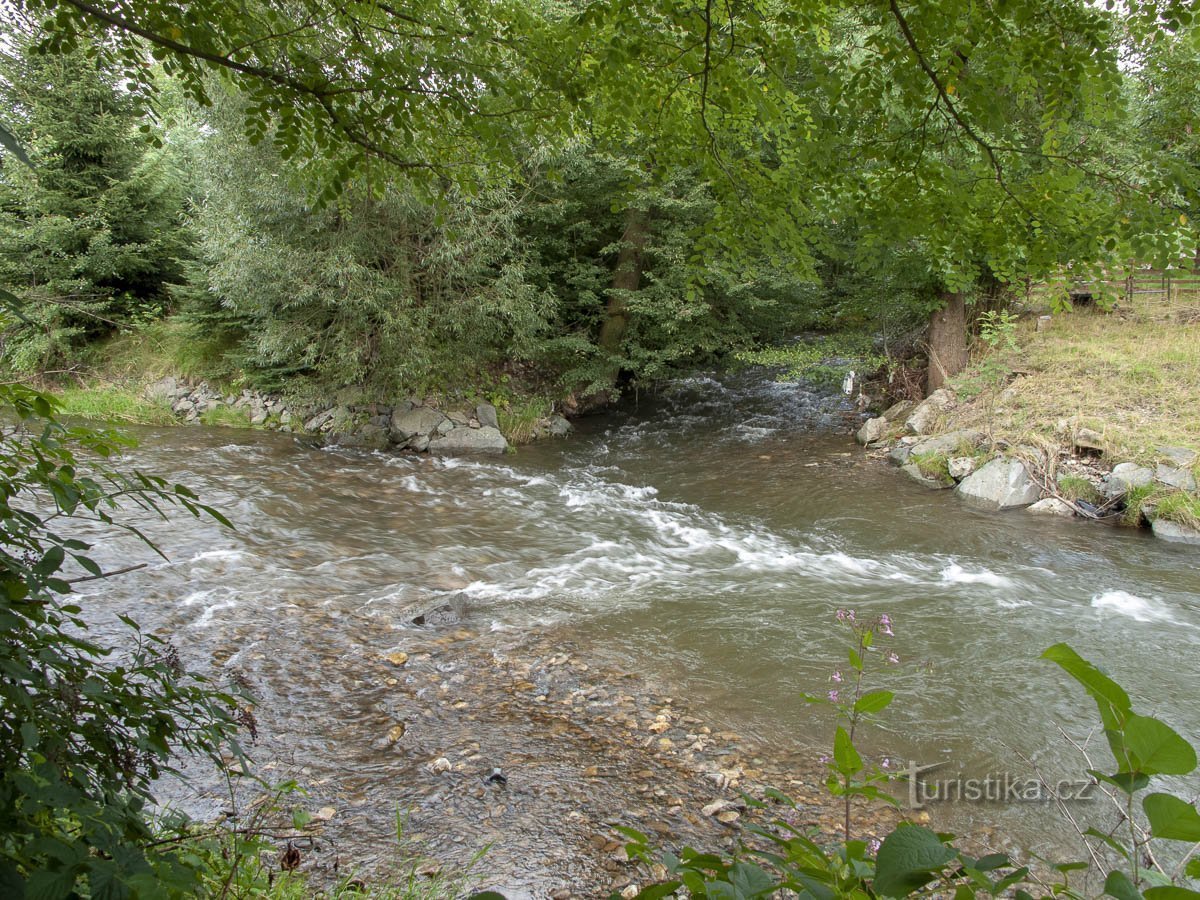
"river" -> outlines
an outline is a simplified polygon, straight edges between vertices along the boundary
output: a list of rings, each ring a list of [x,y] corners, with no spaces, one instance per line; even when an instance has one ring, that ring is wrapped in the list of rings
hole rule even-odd
[[[130,513],[170,558],[156,561],[129,538],[94,531],[100,560],[113,567],[144,558],[150,567],[88,589],[90,612],[103,632],[123,612],[177,643],[190,666],[219,675],[237,671],[259,696],[260,758],[274,772],[295,774],[345,824],[339,865],[386,866],[386,840],[357,856],[346,844],[385,830],[398,807],[411,810],[410,834],[458,861],[489,841],[489,884],[530,895],[593,871],[577,850],[555,842],[587,782],[574,768],[619,744],[599,718],[568,748],[569,715],[539,720],[536,703],[632,709],[631,721],[674,705],[667,719],[710,723],[775,776],[818,756],[830,741],[829,717],[800,701],[800,691],[825,694],[846,653],[836,610],[891,617],[900,664],[884,674],[899,699],[862,741],[874,755],[942,765],[942,773],[1071,776],[1085,767],[1058,729],[1086,737],[1095,709],[1039,652],[1059,640],[1107,666],[1145,711],[1163,716],[1192,740],[1200,735],[1200,572],[1196,550],[1084,522],[971,509],[946,492],[929,492],[854,446],[837,402],[754,371],[688,379],[606,414],[579,421],[571,439],[543,442],[502,458],[447,459],[318,449],[286,435],[219,429],[141,429],[129,463],[188,484],[235,522],[236,532],[174,513],[167,521]],[[934,814],[958,830],[1009,834],[1009,846],[1069,853],[1068,829],[1049,803],[945,803]],[[176,801],[203,814],[221,808],[212,786],[177,793]],[[441,756],[471,777],[444,791],[427,765]],[[522,801],[514,777],[537,764],[538,787]],[[590,801],[620,805],[622,785],[609,780]],[[635,678],[624,700],[595,684]],[[476,776],[502,767],[510,794]],[[489,745],[487,728],[501,717],[509,730]],[[411,658],[398,668],[379,659],[397,650]],[[501,668],[516,691],[490,685]],[[437,610],[423,627],[413,617]],[[407,734],[388,740],[397,722]]]

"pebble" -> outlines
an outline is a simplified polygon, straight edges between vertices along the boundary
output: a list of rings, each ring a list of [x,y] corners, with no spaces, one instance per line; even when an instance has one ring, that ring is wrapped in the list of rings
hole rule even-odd
[[[397,651],[385,655],[384,659],[393,665],[399,667],[403,666],[407,663],[409,658],[407,653]]]

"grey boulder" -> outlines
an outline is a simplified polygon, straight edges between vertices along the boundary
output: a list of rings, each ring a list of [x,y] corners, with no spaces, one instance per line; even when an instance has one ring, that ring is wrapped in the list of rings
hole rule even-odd
[[[504,453],[508,448],[507,441],[498,429],[488,426],[482,426],[478,429],[464,428],[456,428],[443,435],[434,437],[429,441],[428,450],[433,453]]]
[[[406,411],[400,410],[393,412],[390,423],[390,432],[392,440],[399,444],[416,437],[429,435],[436,431],[447,419],[440,411],[427,407],[419,407]]]
[[[962,481],[956,490],[968,501],[998,509],[1022,508],[1032,505],[1040,498],[1041,488],[1030,476],[1024,464],[1017,459],[996,459],[988,463]]]

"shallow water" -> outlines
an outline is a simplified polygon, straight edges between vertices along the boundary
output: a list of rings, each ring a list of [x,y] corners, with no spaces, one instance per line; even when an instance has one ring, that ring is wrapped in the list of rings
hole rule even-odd
[[[1095,710],[1039,653],[1058,640],[1107,665],[1143,710],[1164,716],[1192,740],[1200,736],[1200,574],[1197,550],[1081,522],[971,509],[946,492],[930,492],[858,450],[844,432],[853,417],[831,401],[757,373],[689,379],[635,406],[579,422],[575,437],[534,446],[500,459],[443,459],[316,449],[283,435],[191,428],[142,431],[132,463],[187,483],[235,522],[236,533],[184,517],[142,522],[171,560],[90,590],[101,621],[125,611],[177,641],[192,665],[246,673],[274,716],[271,741],[294,752],[296,763],[354,784],[353,793],[369,797],[397,779],[395,751],[376,746],[393,706],[366,662],[425,633],[409,625],[414,615],[445,605],[470,628],[516,644],[540,634],[571,643],[605,666],[644,674],[702,716],[741,732],[769,750],[818,754],[828,742],[829,720],[799,700],[801,690],[824,694],[845,657],[845,636],[833,623],[837,608],[892,616],[897,634],[887,645],[902,658],[887,680],[901,698],[863,742],[878,756],[945,764],[944,772],[1069,775],[1085,767],[1056,728],[1085,737]],[[1063,820],[1046,804],[959,804],[938,811],[961,829],[997,824],[1027,847],[1065,853]],[[105,536],[99,555],[112,566],[147,557],[130,538]]]

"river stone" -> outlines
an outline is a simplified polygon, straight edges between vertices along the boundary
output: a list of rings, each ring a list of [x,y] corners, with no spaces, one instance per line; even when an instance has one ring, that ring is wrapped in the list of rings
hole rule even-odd
[[[911,463],[902,466],[901,470],[911,478],[924,486],[935,489],[943,489],[953,487],[954,483],[952,480],[944,481],[927,475],[922,472],[916,464]]]
[[[475,416],[481,426],[497,429],[499,428],[498,418],[496,408],[491,403],[481,403],[476,406],[475,411]]]
[[[911,437],[902,438],[890,451],[888,455],[889,461],[898,466],[906,465],[912,452],[912,447],[916,443],[916,439]]]
[[[1041,489],[1032,479],[1021,461],[1014,459],[994,459],[965,479],[958,485],[958,491],[966,500],[1000,509],[1021,508],[1030,506],[1040,498]]]
[[[884,416],[867,420],[856,434],[856,441],[865,446],[880,441],[886,436],[890,423]]]
[[[571,423],[564,417],[560,415],[554,415],[549,418],[548,430],[549,434],[556,437],[562,437],[568,435],[573,429]]]
[[[1104,438],[1100,433],[1092,429],[1084,427],[1079,429],[1075,434],[1073,438],[1073,446],[1077,449],[1090,450],[1104,452]]]
[[[1175,522],[1158,518],[1152,522],[1151,528],[1155,536],[1161,539],[1172,542],[1196,545],[1200,545],[1200,532]]]
[[[923,435],[930,433],[934,428],[941,414],[954,404],[954,394],[942,387],[934,392],[917,406],[905,421],[905,426],[912,434]]]
[[[1197,486],[1195,479],[1191,471],[1185,468],[1178,468],[1159,463],[1156,469],[1155,477],[1157,481],[1170,487],[1186,491],[1195,491]]]
[[[487,426],[483,426],[478,429],[461,428],[452,430],[445,434],[431,439],[428,448],[430,452],[443,453],[476,452],[483,453],[504,453],[508,448],[508,443],[498,429]]]
[[[398,444],[419,436],[427,436],[433,433],[442,423],[448,421],[440,411],[426,407],[418,407],[413,409],[393,412],[390,424],[390,431],[391,439]]]
[[[1064,517],[1073,517],[1075,514],[1073,507],[1065,501],[1056,497],[1050,497],[1040,500],[1027,508],[1028,512],[1052,515]]]
[[[388,432],[380,426],[371,424],[365,424],[354,431],[348,432],[331,433],[327,438],[328,443],[337,445],[341,447],[368,450],[386,450],[390,444]]]
[[[911,446],[911,453],[923,455],[932,454],[948,455],[958,450],[961,445],[969,446],[973,449],[979,445],[983,438],[982,432],[970,430],[956,430],[918,441]]]
[[[1104,494],[1110,498],[1121,496],[1133,489],[1147,486],[1153,483],[1155,475],[1154,471],[1136,464],[1127,462],[1119,464],[1113,469],[1102,488]]]
[[[908,400],[903,400],[894,404],[882,413],[881,417],[890,423],[904,420],[910,415],[917,405],[914,401]]]
[[[947,462],[948,471],[951,477],[958,481],[960,481],[974,472],[977,467],[977,459],[972,456],[962,456],[949,458]]]

